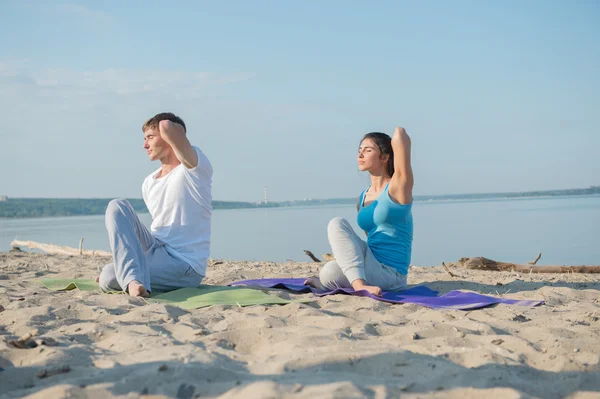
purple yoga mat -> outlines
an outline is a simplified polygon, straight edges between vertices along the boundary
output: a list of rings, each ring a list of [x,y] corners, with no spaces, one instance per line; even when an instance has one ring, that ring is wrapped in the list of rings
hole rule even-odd
[[[455,290],[438,297],[438,292],[425,286],[417,286],[401,291],[384,291],[381,297],[375,296],[364,290],[358,291],[351,289],[337,289],[330,291],[323,291],[303,285],[305,278],[271,278],[265,279],[246,280],[235,282],[229,285],[236,286],[242,285],[250,287],[271,288],[282,288],[297,292],[311,292],[318,296],[323,296],[337,294],[343,294],[368,297],[380,301],[392,303],[411,303],[433,308],[457,309],[462,310],[475,309],[501,303],[512,305],[533,307],[542,304],[544,301],[534,300],[520,300],[508,299]]]

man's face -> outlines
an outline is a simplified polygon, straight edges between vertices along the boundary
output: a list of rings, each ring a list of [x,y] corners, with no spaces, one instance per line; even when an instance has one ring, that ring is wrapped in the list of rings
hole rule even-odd
[[[144,147],[151,161],[159,160],[165,157],[168,153],[170,149],[169,144],[165,140],[161,138],[160,133],[157,129],[147,129],[144,133]]]

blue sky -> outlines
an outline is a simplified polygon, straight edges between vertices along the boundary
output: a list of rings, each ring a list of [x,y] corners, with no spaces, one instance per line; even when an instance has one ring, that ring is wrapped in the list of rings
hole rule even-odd
[[[144,1],[62,2],[0,0],[0,168],[0,194],[19,197],[141,197],[141,180],[159,165],[147,161],[140,127],[147,118],[161,111],[173,111],[186,121],[190,140],[206,152],[214,166],[213,197],[218,200],[260,200],[267,185],[271,200],[356,196],[368,183],[368,175],[358,173],[354,158],[362,134],[372,131],[392,133],[395,126],[405,126],[412,139],[416,194],[516,191],[579,187],[600,184],[598,111],[600,107],[600,6],[597,1],[426,1],[402,2],[302,1],[160,2]]]

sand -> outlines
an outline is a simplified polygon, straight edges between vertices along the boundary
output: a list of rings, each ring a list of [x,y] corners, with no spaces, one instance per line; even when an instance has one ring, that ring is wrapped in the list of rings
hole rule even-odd
[[[0,253],[0,398],[107,398],[111,397],[180,398],[412,398],[600,398],[600,275],[524,275],[512,272],[455,271],[460,276],[453,278],[441,267],[410,267],[409,284],[426,284],[445,293],[456,288],[519,299],[544,299],[547,304],[533,308],[502,305],[473,311],[436,310],[414,305],[392,305],[361,297],[339,296],[319,297],[278,293],[287,298],[315,298],[314,303],[243,307],[223,305],[188,311],[172,306],[149,304],[138,298],[77,291],[50,292],[36,282],[41,277],[93,278],[108,259],[59,256],[26,253]],[[235,280],[265,277],[301,277],[316,274],[319,263],[225,262],[209,267],[206,284],[226,284]],[[20,350],[7,343],[29,333],[43,345]]]

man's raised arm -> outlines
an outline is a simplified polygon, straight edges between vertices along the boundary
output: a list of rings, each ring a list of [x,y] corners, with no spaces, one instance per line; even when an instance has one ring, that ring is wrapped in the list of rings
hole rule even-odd
[[[186,132],[183,126],[177,123],[172,122],[169,120],[162,120],[159,124],[159,129],[161,137],[172,147],[176,156],[181,163],[188,169],[195,168],[198,163],[198,155],[186,136]]]
[[[397,127],[392,138],[392,147],[394,155],[394,173],[391,180],[389,188],[389,192],[393,199],[402,204],[406,205],[412,203],[412,192],[414,181],[411,163],[411,140],[403,127]]]

